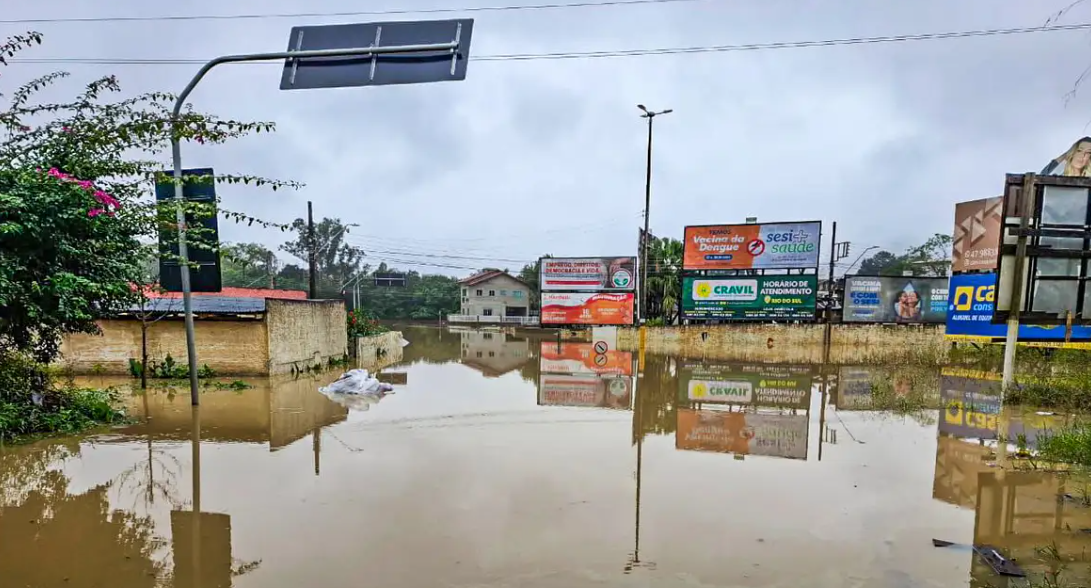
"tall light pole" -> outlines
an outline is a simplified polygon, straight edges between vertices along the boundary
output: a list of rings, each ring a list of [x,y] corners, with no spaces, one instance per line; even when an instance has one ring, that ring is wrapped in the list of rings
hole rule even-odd
[[[646,185],[644,217],[644,232],[642,238],[642,257],[641,261],[642,271],[640,286],[641,298],[639,308],[639,316],[643,323],[647,318],[647,290],[646,285],[648,266],[650,202],[651,191],[652,157],[653,123],[655,117],[673,112],[672,108],[659,111],[651,111],[642,104],[636,105],[642,112],[641,117],[647,119],[648,125],[646,172]]]

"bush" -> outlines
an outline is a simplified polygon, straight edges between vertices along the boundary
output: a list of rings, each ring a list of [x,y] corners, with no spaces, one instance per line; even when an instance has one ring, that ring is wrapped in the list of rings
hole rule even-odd
[[[25,355],[10,352],[0,355],[0,439],[8,440],[38,434],[73,434],[100,424],[107,424],[119,421],[123,415],[115,408],[118,398],[114,389],[101,390],[79,388],[69,383],[57,385],[47,367],[34,361]]]
[[[347,324],[348,336],[351,338],[363,337],[381,334],[390,330],[379,324],[378,320],[370,313],[361,309],[357,309],[347,314]]]

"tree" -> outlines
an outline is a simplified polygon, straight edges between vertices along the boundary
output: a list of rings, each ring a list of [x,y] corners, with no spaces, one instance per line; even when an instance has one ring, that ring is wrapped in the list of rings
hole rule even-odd
[[[894,275],[890,273],[896,267],[900,266],[900,258],[892,253],[882,250],[865,259],[861,262],[859,273],[865,275]]]
[[[224,286],[239,287],[263,287],[276,288],[277,269],[277,259],[275,253],[259,243],[237,243],[221,245],[222,282]]]
[[[173,308],[176,299],[168,299],[170,308],[165,309],[152,303],[152,293],[163,292],[159,282],[158,247],[153,245],[145,245],[140,248],[139,254],[143,262],[141,270],[132,283],[137,295],[136,311],[132,313],[140,322],[141,334],[141,351],[139,367],[140,386],[142,390],[147,388],[148,354],[147,340],[148,331],[151,325],[163,319],[171,311],[176,311],[181,308]]]
[[[643,314],[645,319],[660,320],[665,324],[674,324],[680,314],[681,286],[681,277],[683,249],[683,243],[677,239],[653,237],[648,244],[647,293],[647,306]]]
[[[540,309],[540,277],[541,259],[532,264],[528,264],[523,267],[519,273],[518,278],[530,287],[530,298],[531,302],[530,306],[531,310],[536,310]],[[546,253],[542,258],[552,258],[552,255]]]
[[[365,254],[362,249],[347,243],[345,239],[350,227],[337,218],[325,218],[315,225],[315,265],[320,295],[324,297],[339,297],[341,286],[360,271]],[[309,259],[310,248],[308,225],[304,219],[298,218],[291,224],[291,228],[299,237],[281,245],[281,249],[306,263]]]
[[[80,95],[66,102],[33,102],[36,93],[70,74],[57,71],[34,80],[15,90],[0,114],[0,126],[6,134],[0,150],[0,348],[32,354],[42,362],[55,359],[61,335],[70,332],[97,332],[95,320],[128,308],[139,296],[131,285],[140,275],[139,239],[155,239],[161,231],[177,228],[175,218],[180,206],[189,219],[211,214],[214,204],[155,202],[152,189],[154,179],[162,180],[171,141],[219,144],[250,133],[273,130],[273,124],[230,121],[186,109],[176,122],[170,119],[174,96],[159,91],[110,102],[105,96],[122,91],[117,78],[108,76],[92,81]],[[41,42],[41,34],[30,33],[0,42],[0,55],[10,55]],[[215,182],[279,187],[299,185],[243,175],[216,174]],[[215,247],[191,222],[189,236],[193,247]],[[274,226],[249,216],[220,208],[218,213],[229,219]],[[212,177],[190,178],[186,182],[213,181]]]
[[[951,235],[936,233],[921,245],[908,248],[905,254],[895,255],[883,249],[862,262],[859,273],[865,275],[898,276],[907,274],[915,276],[945,276],[949,274],[951,263]]]

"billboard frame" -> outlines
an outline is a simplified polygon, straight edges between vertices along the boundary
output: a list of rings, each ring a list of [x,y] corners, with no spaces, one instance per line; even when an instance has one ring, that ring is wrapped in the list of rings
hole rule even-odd
[[[554,291],[542,292],[539,288],[539,327],[553,329],[582,330],[598,326],[619,327],[625,328],[635,326],[637,322],[636,314],[639,301],[639,297],[636,291],[612,292],[590,291]],[[544,300],[541,294],[579,294],[594,295],[598,294],[615,295],[624,295],[628,294],[633,296],[633,322],[616,324],[582,323],[547,323],[542,320],[542,308],[544,304]]]
[[[1060,314],[1033,310],[1037,284],[1041,282],[1076,282],[1075,307],[1072,311],[1072,324],[1091,325],[1091,306],[1085,306],[1091,273],[1091,178],[1028,174],[1006,174],[1001,242],[996,271],[997,275],[996,300],[992,323],[1005,323],[1012,314],[1010,307],[1013,296],[1013,281],[1020,281],[1018,317],[1020,324],[1047,325],[1066,325],[1068,320]],[[1078,188],[1086,191],[1088,195],[1083,225],[1043,223],[1042,218],[1046,193],[1049,188]],[[1038,262],[1043,259],[1050,260],[1066,259],[1079,260],[1076,276],[1057,275],[1037,276]],[[1082,239],[1082,246],[1078,249],[1042,246],[1041,238]],[[1012,265],[1019,267],[1019,241],[1023,242],[1024,255],[1021,276],[1016,276]],[[1033,194],[1024,194],[1024,184],[1032,176]]]
[[[798,221],[784,221],[752,223],[719,223],[695,225],[684,225],[683,230],[683,244],[681,276],[691,272],[704,272],[709,276],[718,276],[719,274],[706,272],[784,270],[801,269],[811,269],[813,266],[803,266],[768,268],[739,268],[705,269],[687,268],[685,264],[686,231],[691,228],[732,227],[752,227],[756,225],[760,227],[782,225],[817,224],[819,228],[819,236],[815,252],[816,262],[813,268],[817,271],[821,264],[823,227],[823,220],[802,220]]]

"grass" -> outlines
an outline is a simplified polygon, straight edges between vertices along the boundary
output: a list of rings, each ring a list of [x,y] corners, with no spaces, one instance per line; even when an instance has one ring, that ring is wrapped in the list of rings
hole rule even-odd
[[[0,439],[9,442],[19,442],[46,435],[72,435],[94,427],[124,421],[124,414],[116,408],[119,394],[112,387],[104,390],[72,387],[64,387],[51,392],[43,399],[41,404],[0,400]]]
[[[934,367],[906,367],[892,368],[885,373],[874,375],[871,380],[871,407],[877,410],[891,412],[899,416],[909,416],[925,424],[934,423],[934,415],[929,415],[927,411],[939,409],[939,379]]]
[[[1091,465],[1091,424],[1082,423],[1077,425],[1055,430],[1039,438],[1037,443],[1039,457],[1047,461],[1088,466]]]

